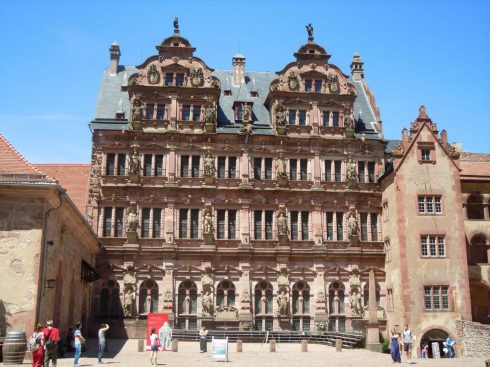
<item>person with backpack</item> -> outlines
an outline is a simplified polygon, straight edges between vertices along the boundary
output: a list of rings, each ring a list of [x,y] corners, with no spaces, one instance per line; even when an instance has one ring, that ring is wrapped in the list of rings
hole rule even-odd
[[[151,329],[150,341],[151,353],[150,360],[150,364],[153,365],[157,365],[157,355],[160,345],[160,340],[156,332],[156,331],[155,327]],[[153,356],[154,358],[154,363],[153,360]]]
[[[38,324],[35,331],[31,337],[28,342],[28,347],[32,354],[32,367],[43,367],[44,359],[44,335],[43,331],[44,327],[40,324]]]
[[[48,320],[44,329],[43,336],[44,334],[44,347],[45,351],[44,356],[44,367],[49,367],[49,361],[52,360],[52,366],[55,367],[57,366],[58,350],[58,346],[60,339],[60,334],[58,328],[54,327],[54,323],[52,320]]]

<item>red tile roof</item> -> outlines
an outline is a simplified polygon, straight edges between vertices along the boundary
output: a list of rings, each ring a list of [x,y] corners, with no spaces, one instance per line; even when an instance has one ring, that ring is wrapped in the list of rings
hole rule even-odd
[[[461,175],[464,180],[465,177],[475,179],[490,179],[490,154],[480,153],[469,153],[463,152],[460,157],[460,167],[462,171]]]
[[[56,180],[50,177],[44,172],[31,164],[12,146],[4,136],[0,134],[0,183],[56,183]]]
[[[39,163],[34,165],[38,167],[38,168],[47,173],[58,180],[61,186],[66,189],[69,196],[81,213],[85,213],[88,197],[90,164],[77,164],[63,163],[43,164]]]

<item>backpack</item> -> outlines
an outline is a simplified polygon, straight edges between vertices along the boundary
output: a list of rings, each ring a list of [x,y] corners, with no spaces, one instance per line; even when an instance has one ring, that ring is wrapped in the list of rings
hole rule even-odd
[[[37,341],[36,334],[34,333],[29,339],[27,344],[28,348],[29,351],[32,352],[36,351],[39,347],[40,345]]]
[[[50,338],[51,333],[53,329],[50,329],[50,330],[46,338],[45,345],[47,349],[49,349],[53,347],[54,345],[54,343]]]

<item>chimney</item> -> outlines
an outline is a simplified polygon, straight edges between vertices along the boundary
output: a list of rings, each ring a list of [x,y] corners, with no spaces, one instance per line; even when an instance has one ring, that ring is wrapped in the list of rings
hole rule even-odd
[[[360,80],[364,79],[364,71],[363,66],[364,62],[363,61],[358,53],[354,53],[350,67],[351,69],[351,73],[354,80]]]
[[[242,54],[238,53],[233,56],[232,60],[233,68],[233,85],[239,85],[243,83],[244,83],[245,65],[245,58]]]
[[[116,75],[118,70],[119,60],[121,55],[120,50],[118,43],[115,41],[111,44],[110,49],[110,75]]]
[[[409,142],[409,138],[408,131],[405,127],[402,131],[402,145],[404,148],[404,149],[408,146]]]
[[[444,128],[441,133],[440,140],[443,145],[449,144],[448,143],[447,131]]]

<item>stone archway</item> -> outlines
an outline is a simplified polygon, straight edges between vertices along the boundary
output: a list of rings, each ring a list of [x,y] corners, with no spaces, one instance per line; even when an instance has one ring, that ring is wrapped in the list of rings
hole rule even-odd
[[[428,357],[434,359],[438,352],[440,357],[444,356],[443,347],[444,349],[443,343],[449,335],[446,331],[437,328],[433,328],[425,332],[422,337],[420,341],[420,350],[422,350],[426,344],[429,346],[428,351]]]

